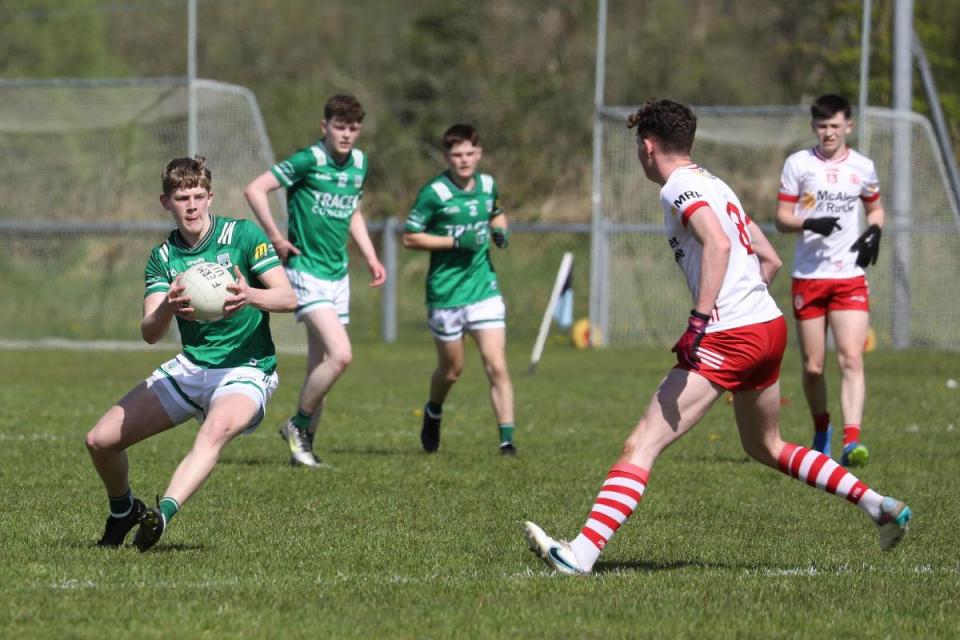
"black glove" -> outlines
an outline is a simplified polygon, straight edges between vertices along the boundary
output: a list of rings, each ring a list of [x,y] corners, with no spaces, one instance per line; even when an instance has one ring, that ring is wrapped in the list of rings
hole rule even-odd
[[[828,236],[832,233],[834,229],[843,229],[838,223],[838,217],[831,217],[818,217],[805,219],[802,224],[802,228],[824,236]]]
[[[491,227],[491,237],[495,245],[500,249],[506,249],[509,244],[510,232],[509,228],[501,227]]]
[[[678,362],[681,366],[695,371],[699,370],[700,359],[697,353],[709,321],[709,315],[700,313],[695,310],[691,310],[691,314],[688,319],[688,327],[670,351],[676,353]]]
[[[869,265],[876,263],[879,251],[879,247],[882,231],[880,227],[875,224],[871,224],[852,246],[850,250],[858,252],[856,263],[858,267],[865,268]]]

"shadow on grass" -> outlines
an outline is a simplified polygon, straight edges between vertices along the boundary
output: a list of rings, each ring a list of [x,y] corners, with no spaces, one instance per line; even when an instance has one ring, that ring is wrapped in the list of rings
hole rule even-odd
[[[78,540],[74,539],[65,542],[64,546],[71,549],[87,550],[92,549],[102,550],[106,553],[131,552],[135,552],[139,553],[129,540],[126,544],[120,547],[99,547],[96,540],[88,540],[90,539]],[[150,554],[157,553],[202,551],[206,549],[205,545],[192,543],[182,543],[164,544],[162,542],[145,552]]]
[[[178,543],[170,544],[158,543],[158,545],[153,547],[144,553],[148,554],[185,552],[202,551],[206,549],[205,545],[194,543]]]
[[[593,573],[598,574],[618,572],[640,572],[649,573],[671,571],[686,569],[738,569],[745,568],[749,565],[709,562],[698,560],[676,561],[641,561],[600,561],[594,566]]]
[[[282,464],[288,467],[288,458],[282,452],[275,455],[256,457],[237,457],[226,459],[222,459],[217,462],[218,465],[257,466],[274,466],[278,464]]]
[[[420,456],[424,453],[420,450],[406,449],[398,449],[382,448],[366,446],[358,447],[335,447],[328,450],[335,454],[353,454],[364,455],[387,456],[403,456],[407,457]]]

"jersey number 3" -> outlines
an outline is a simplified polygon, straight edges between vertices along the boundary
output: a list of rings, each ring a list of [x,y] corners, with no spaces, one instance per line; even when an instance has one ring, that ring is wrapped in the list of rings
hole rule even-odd
[[[754,253],[752,248],[749,235],[744,222],[742,213],[733,203],[727,202],[726,211],[731,220],[737,228],[740,243],[746,250],[749,255]]]

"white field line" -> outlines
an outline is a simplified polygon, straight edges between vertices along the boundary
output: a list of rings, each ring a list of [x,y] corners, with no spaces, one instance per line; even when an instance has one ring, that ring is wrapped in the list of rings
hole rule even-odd
[[[251,577],[230,576],[222,578],[193,581],[159,580],[137,580],[133,581],[115,580],[99,576],[95,579],[64,577],[48,582],[32,581],[18,588],[7,585],[1,592],[47,589],[54,591],[92,589],[156,589],[171,590],[194,589],[215,589],[237,587],[261,587],[264,580],[262,575]],[[315,585],[328,587],[354,584],[397,585],[421,585],[441,583],[453,584],[480,581],[500,580],[508,582],[558,577],[547,569],[537,570],[527,568],[518,572],[505,573],[495,576],[474,572],[458,574],[433,573],[422,575],[380,574],[351,574],[340,571],[332,575],[319,575],[312,581]],[[813,565],[789,568],[756,568],[743,570],[742,578],[781,578],[836,577],[848,575],[960,575],[960,562],[952,565],[936,565],[924,564],[911,567],[888,567],[868,565],[846,565],[824,569]],[[641,570],[621,568],[596,574],[596,578],[622,578],[645,573]],[[727,573],[722,567],[702,570],[709,574]]]
[[[51,441],[64,440],[67,438],[66,434],[57,434],[45,432],[23,433],[0,432],[0,441]],[[71,439],[80,433],[76,434],[71,434]]]

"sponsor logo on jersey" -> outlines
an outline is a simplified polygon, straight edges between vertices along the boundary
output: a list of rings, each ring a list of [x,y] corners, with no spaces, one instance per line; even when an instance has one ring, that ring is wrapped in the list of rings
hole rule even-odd
[[[823,190],[818,190],[816,196],[817,204],[816,211],[826,213],[848,213],[856,210],[859,194],[853,194],[842,192],[838,192]]]
[[[340,195],[329,193],[318,193],[316,196],[316,202],[312,208],[314,214],[341,219],[349,218],[357,207],[359,202],[359,195]]]
[[[674,250],[674,256],[676,262],[680,262],[685,256],[684,250],[680,248],[680,243],[679,238],[673,237],[668,240],[670,248]]]
[[[197,257],[199,258],[188,259],[184,260],[187,266],[191,266],[195,264],[201,263],[207,261],[202,257]]]
[[[232,265],[229,253],[226,253],[217,255],[217,263],[225,268],[231,267]]]
[[[468,230],[479,231],[488,227],[488,223],[485,221],[479,221],[473,224],[457,225],[443,225],[447,236],[451,236],[458,237]]]
[[[698,192],[693,190],[689,190],[682,193],[677,199],[672,202],[674,208],[680,209],[684,203],[697,199],[704,197]]]
[[[815,207],[816,203],[816,196],[812,192],[806,191],[802,193],[800,200],[801,208],[806,209],[811,209]]]
[[[267,255],[269,251],[269,246],[265,243],[260,243],[254,250],[254,259],[255,261],[259,260]]]
[[[449,205],[441,208],[440,213],[448,215],[452,215],[456,214],[460,212],[460,208],[456,205]]]

